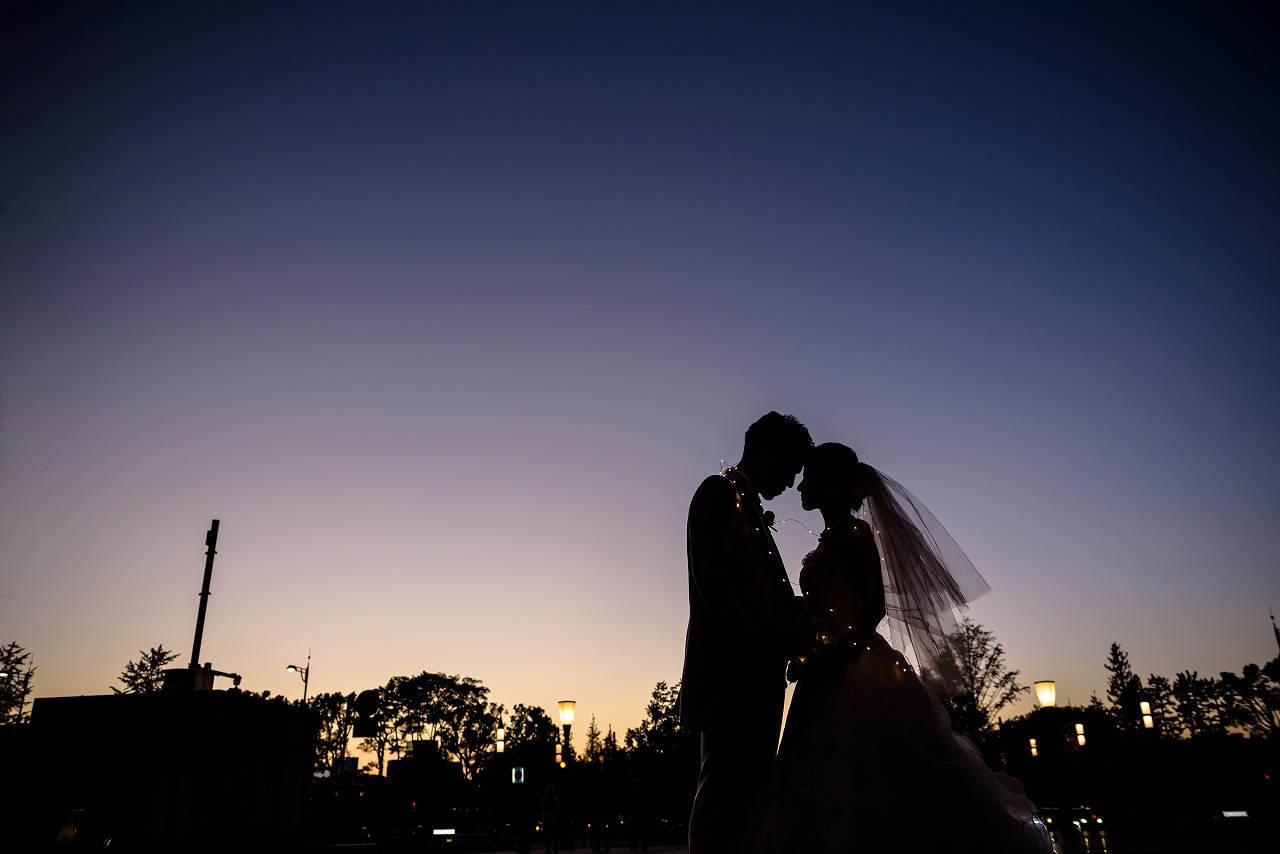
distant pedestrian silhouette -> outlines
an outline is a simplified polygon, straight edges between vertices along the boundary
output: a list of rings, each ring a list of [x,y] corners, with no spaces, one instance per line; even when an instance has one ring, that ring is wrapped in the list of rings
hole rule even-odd
[[[561,808],[561,804],[553,785],[548,785],[540,805],[541,821],[546,841],[545,851],[558,853],[560,849],[559,842],[559,820]]]

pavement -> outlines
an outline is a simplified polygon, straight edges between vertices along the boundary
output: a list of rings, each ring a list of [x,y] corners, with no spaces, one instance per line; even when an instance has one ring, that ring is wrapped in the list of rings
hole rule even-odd
[[[1264,854],[1271,854],[1275,849],[1243,843],[1179,840],[1110,839],[1104,840],[1096,839],[1087,847],[1072,846],[1063,848],[1063,854]],[[643,849],[651,854],[688,854],[687,845],[659,845]],[[628,854],[633,850],[624,845],[612,847],[610,854]],[[530,854],[543,854],[542,846],[534,846]],[[574,852],[590,852],[591,848],[574,848]],[[940,850],[948,850],[944,844]]]
[[[1067,847],[1062,849],[1062,854],[1272,854],[1275,848],[1241,843],[1222,843],[1201,841],[1124,839],[1104,842],[1096,842],[1088,847]],[[366,844],[318,846],[297,849],[286,849],[297,854],[301,852],[325,852],[340,849],[375,852],[379,850],[378,845]],[[638,850],[652,854],[688,854],[687,845],[658,845]],[[612,847],[610,854],[629,854],[633,850],[624,845]],[[591,852],[590,848],[561,848],[565,852]],[[542,854],[544,849],[538,844],[531,849],[531,854]],[[512,849],[489,849],[488,854],[501,854]],[[944,844],[939,850],[948,850]]]
[[[1274,847],[1241,840],[1231,841],[1196,839],[1153,839],[1101,836],[1092,836],[1086,846],[1077,842],[1058,849],[1064,854],[1265,854],[1272,854]],[[624,843],[612,846],[609,854],[630,854],[633,850],[650,854],[687,854],[688,846],[681,844],[657,844],[644,849],[633,849]],[[297,854],[305,852],[325,852],[340,848],[375,852],[379,850],[377,844],[315,846],[289,850]],[[482,848],[465,848],[474,854],[499,854],[513,849],[486,846]],[[563,852],[592,853],[590,847],[578,846],[573,848],[561,848]],[[530,854],[542,854],[544,847],[540,841],[531,848]],[[945,851],[950,847],[943,843],[938,850]],[[444,850],[438,848],[412,850]]]
[[[1135,840],[1096,842],[1089,847],[1068,847],[1063,849],[1064,854],[1139,854],[1251,854],[1265,852],[1269,854],[1273,849],[1254,846],[1237,846],[1208,842],[1188,842],[1184,840]],[[651,854],[687,854],[688,848],[684,845],[656,846],[645,849]],[[629,854],[630,849],[624,846],[615,846],[610,853]],[[531,854],[541,854],[543,848],[535,846]],[[590,852],[590,848],[581,848],[574,851]]]
[[[1123,840],[1103,846],[1096,845],[1089,848],[1071,847],[1063,849],[1063,854],[1264,854],[1270,854],[1274,850],[1257,846],[1231,847],[1208,843],[1190,844],[1184,841]],[[657,846],[646,849],[651,854],[687,854],[688,848],[684,845]],[[623,847],[614,847],[610,853],[629,854],[630,849]],[[530,854],[541,854],[543,849],[535,847]],[[590,852],[590,848],[573,850]]]

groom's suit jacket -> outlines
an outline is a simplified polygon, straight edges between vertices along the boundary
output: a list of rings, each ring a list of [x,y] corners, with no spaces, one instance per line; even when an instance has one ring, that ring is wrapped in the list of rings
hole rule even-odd
[[[790,655],[798,605],[768,526],[763,519],[756,491],[746,476],[734,469],[705,479],[691,501],[688,518],[687,541],[690,614],[678,712],[684,725],[693,730],[713,731],[758,709],[767,717],[780,716],[785,683],[785,666]]]

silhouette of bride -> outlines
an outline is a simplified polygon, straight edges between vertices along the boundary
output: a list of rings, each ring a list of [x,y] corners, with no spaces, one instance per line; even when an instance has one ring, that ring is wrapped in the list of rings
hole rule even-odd
[[[1047,854],[1052,850],[1045,830],[1015,780],[989,770],[971,741],[951,731],[948,715],[902,654],[911,649],[921,667],[946,677],[939,658],[957,609],[989,588],[940,525],[903,487],[862,462],[847,446],[827,442],[810,453],[799,488],[804,509],[821,511],[825,526],[817,546],[804,560],[799,582],[808,608],[825,626],[822,643],[792,663],[792,678],[799,679],[760,814],[747,835],[745,849],[753,854],[799,852],[900,854],[939,850],[988,854]],[[893,645],[875,630],[887,615]],[[866,502],[866,520],[855,515]]]

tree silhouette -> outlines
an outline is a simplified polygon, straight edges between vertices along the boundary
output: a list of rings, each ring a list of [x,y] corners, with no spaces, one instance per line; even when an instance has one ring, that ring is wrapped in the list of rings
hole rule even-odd
[[[1140,677],[1133,672],[1128,655],[1118,643],[1112,642],[1105,666],[1110,675],[1108,680],[1107,695],[1116,724],[1121,730],[1131,732],[1142,727],[1140,705],[1145,696]]]
[[[1195,670],[1176,674],[1171,690],[1177,706],[1177,721],[1175,725],[1190,738],[1196,738],[1222,731],[1222,722],[1219,715],[1221,703],[1221,686],[1211,677],[1199,677]]]
[[[487,701],[489,689],[473,678],[425,671],[413,677],[393,676],[381,691],[381,706],[375,735],[362,742],[361,747],[375,753],[377,767],[382,773],[386,751],[401,755],[408,742],[415,740],[435,741],[442,756],[458,762],[465,777],[471,778],[482,760],[495,750],[495,735],[503,708]]]
[[[623,755],[617,734],[610,724],[602,740],[601,750],[602,760],[607,762],[614,760]]]
[[[1261,667],[1252,663],[1245,666],[1240,675],[1229,672],[1221,672],[1220,677],[1221,718],[1224,724],[1238,726],[1244,729],[1252,736],[1273,737],[1280,733],[1280,656]]]
[[[392,752],[397,755],[401,754],[400,732],[397,726],[400,706],[400,701],[395,689],[397,681],[405,677],[393,677],[379,692],[379,706],[374,721],[374,734],[362,740],[358,747],[363,751],[374,754],[375,759],[372,765],[378,776],[383,776],[385,772],[386,753]]]
[[[1110,674],[1107,690],[1107,698],[1113,708],[1119,708],[1125,699],[1125,695],[1134,678],[1134,674],[1130,665],[1128,655],[1117,642],[1112,642],[1107,662],[1104,666]]]
[[[437,736],[443,752],[458,759],[464,778],[473,778],[481,763],[496,751],[495,736],[503,711],[502,706],[487,701],[489,690],[478,681],[467,677],[452,677],[442,697],[444,709],[442,720],[437,729]]]
[[[1030,688],[1017,682],[1020,671],[1008,669],[1002,644],[996,642],[993,632],[966,617],[949,636],[939,658],[939,673],[925,671],[923,677],[940,690],[945,684],[951,689],[941,691],[944,695],[943,702],[952,718],[952,724],[956,730],[972,737],[978,737],[988,732],[996,715]]]
[[[514,748],[529,744],[541,744],[550,749],[559,740],[559,732],[552,720],[542,708],[520,704],[514,704],[507,729],[507,741],[509,746]]]
[[[36,670],[31,664],[32,655],[16,642],[11,642],[0,649],[0,672],[7,675],[0,677],[0,724],[25,722],[29,715],[25,710],[26,699],[31,689],[31,680]]]
[[[140,657],[137,662],[128,661],[118,680],[126,687],[122,690],[112,686],[110,690],[115,694],[142,693],[154,693],[161,690],[163,681],[163,672],[166,667],[179,657],[178,653],[164,649],[163,644],[146,652],[140,650]]]
[[[583,759],[588,762],[598,762],[603,760],[603,741],[601,732],[598,727],[593,713],[586,732]]]
[[[346,756],[348,739],[354,718],[352,706],[355,694],[345,695],[339,692],[314,694],[306,703],[317,715],[317,771],[339,771],[338,765]]]
[[[665,754],[672,751],[681,739],[677,709],[679,693],[679,684],[670,687],[665,681],[659,681],[656,686],[646,707],[646,717],[637,727],[626,730],[625,741],[627,751],[632,754],[643,753]]]
[[[672,685],[660,680],[656,685],[646,708],[646,716],[637,727],[628,729],[625,734],[625,761],[632,783],[628,798],[628,810],[637,838],[632,841],[642,844],[646,834],[652,832],[653,823],[658,816],[689,814],[699,761],[699,739],[697,733],[684,730],[680,725],[677,710],[679,683]],[[609,758],[612,732],[605,739],[605,755]]]
[[[1166,733],[1177,734],[1176,717],[1176,710],[1172,690],[1172,683],[1167,677],[1151,674],[1147,679],[1146,697],[1151,707],[1151,712],[1156,731],[1161,734]]]

